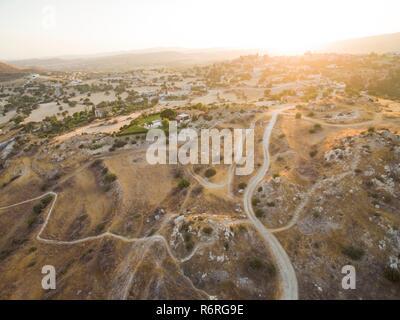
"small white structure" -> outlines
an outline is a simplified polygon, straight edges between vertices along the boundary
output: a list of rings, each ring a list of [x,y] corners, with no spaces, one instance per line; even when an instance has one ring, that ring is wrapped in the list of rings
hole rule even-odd
[[[149,129],[160,128],[162,125],[162,121],[160,120],[157,120],[153,121],[151,122],[153,123],[145,125],[145,128]]]
[[[101,118],[105,116],[105,112],[102,110],[98,108],[95,108],[95,117],[97,118]]]
[[[189,121],[190,121],[190,115],[185,113],[181,113],[183,114],[179,114],[176,118],[176,121],[179,123],[185,123]]]

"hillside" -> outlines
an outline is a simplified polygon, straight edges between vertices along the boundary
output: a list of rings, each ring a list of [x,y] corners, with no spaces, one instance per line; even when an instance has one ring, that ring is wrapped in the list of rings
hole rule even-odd
[[[338,41],[325,46],[319,51],[326,52],[330,52],[352,54],[367,54],[373,52],[381,54],[384,53],[396,52],[400,52],[400,33],[396,33],[392,34],[388,34],[368,37]]]
[[[4,74],[5,73],[20,73],[21,71],[21,70],[13,66],[0,62],[0,73]]]

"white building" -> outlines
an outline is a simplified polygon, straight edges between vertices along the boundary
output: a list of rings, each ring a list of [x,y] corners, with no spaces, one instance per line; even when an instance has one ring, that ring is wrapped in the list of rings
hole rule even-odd
[[[181,113],[183,114],[179,114],[176,118],[176,121],[179,123],[185,123],[189,121],[190,121],[190,115],[185,113]]]
[[[155,120],[150,124],[145,125],[145,128],[148,129],[160,128],[162,125],[162,121],[160,120]]]

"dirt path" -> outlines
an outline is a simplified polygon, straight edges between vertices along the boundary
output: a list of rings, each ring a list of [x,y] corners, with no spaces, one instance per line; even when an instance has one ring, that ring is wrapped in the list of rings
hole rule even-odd
[[[175,257],[168,243],[164,237],[160,235],[155,235],[147,237],[139,238],[130,238],[112,233],[108,231],[99,235],[95,236],[86,237],[81,239],[69,241],[63,241],[51,239],[46,239],[41,236],[48,224],[52,215],[54,208],[58,198],[58,194],[54,192],[50,191],[40,196],[27,200],[11,205],[3,207],[0,207],[0,211],[12,208],[20,205],[39,200],[45,197],[50,195],[54,197],[46,218],[36,237],[36,240],[43,243],[53,245],[74,245],[83,243],[91,241],[99,240],[105,238],[113,238],[121,241],[127,243],[145,243],[157,241],[163,243],[169,255],[173,260],[173,261],[179,265],[181,263],[190,260],[197,251],[197,250],[186,257],[179,260]],[[195,287],[191,279],[182,273],[183,277],[188,280],[194,290],[200,292],[203,296],[207,296],[210,300],[215,298],[204,291]],[[127,294],[123,297],[126,298]]]
[[[252,197],[259,183],[261,182],[268,171],[270,166],[270,160],[269,147],[272,131],[277,121],[279,114],[284,111],[293,107],[285,107],[280,110],[272,111],[272,116],[270,121],[264,132],[263,145],[264,143],[264,161],[262,166],[254,177],[250,180],[249,184],[244,193],[244,209],[246,214],[253,225],[262,237],[268,248],[270,248],[272,254],[275,260],[279,275],[281,287],[280,298],[284,300],[298,300],[298,286],[296,274],[289,258],[287,254],[275,236],[256,218],[252,205]]]
[[[273,233],[277,233],[285,231],[290,229],[297,224],[299,218],[301,213],[302,212],[312,196],[313,196],[316,190],[322,188],[325,184],[338,182],[350,175],[354,175],[354,171],[357,167],[360,161],[360,156],[361,155],[357,154],[354,161],[352,163],[350,170],[334,176],[319,181],[313,185],[299,205],[295,210],[293,215],[291,219],[288,224],[282,227],[270,229],[268,230]]]

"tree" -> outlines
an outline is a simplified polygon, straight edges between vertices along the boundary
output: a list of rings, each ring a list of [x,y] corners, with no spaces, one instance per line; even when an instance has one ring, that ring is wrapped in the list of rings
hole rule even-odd
[[[171,109],[166,109],[162,111],[160,115],[162,119],[175,120],[175,119],[177,115],[176,111],[175,111]]]
[[[182,190],[188,188],[190,186],[190,182],[185,179],[181,179],[178,184],[178,188]]]
[[[214,168],[211,168],[207,169],[205,173],[205,177],[210,178],[216,175],[216,170]]]

